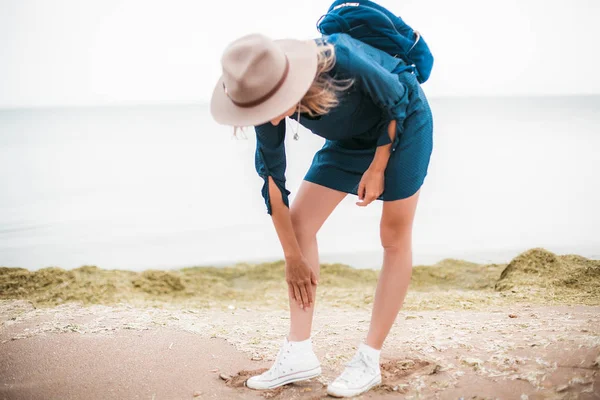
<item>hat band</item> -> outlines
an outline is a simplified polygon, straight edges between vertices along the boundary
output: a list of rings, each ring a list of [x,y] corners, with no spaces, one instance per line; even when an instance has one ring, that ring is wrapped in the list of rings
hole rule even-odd
[[[286,61],[285,68],[283,74],[281,78],[272,90],[267,93],[261,97],[255,100],[248,102],[239,102],[230,97],[224,82],[223,86],[225,93],[234,104],[239,107],[244,108],[248,108],[257,106],[267,101],[281,88],[287,77],[289,72],[289,61],[286,55],[285,59]]]

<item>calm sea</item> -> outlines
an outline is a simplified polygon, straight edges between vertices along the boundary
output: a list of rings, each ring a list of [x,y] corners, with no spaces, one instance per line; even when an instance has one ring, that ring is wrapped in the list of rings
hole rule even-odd
[[[279,259],[282,253],[259,191],[262,183],[254,170],[254,131],[248,132],[246,141],[233,139],[231,129],[214,124],[205,105],[161,106],[0,110],[0,265],[33,269],[51,266],[70,268],[86,265],[135,270]],[[448,98],[431,100],[435,121],[435,149],[417,213],[414,234],[414,257],[416,264],[431,263],[449,257],[485,262],[505,262],[527,248],[542,246],[558,253],[574,253],[600,259],[600,97],[500,98]],[[379,268],[381,260],[378,229],[381,202],[362,209],[354,205],[355,196],[348,196],[319,233],[322,261],[341,261],[357,267]],[[288,186],[294,194],[322,139],[302,129],[299,141],[288,140]]]

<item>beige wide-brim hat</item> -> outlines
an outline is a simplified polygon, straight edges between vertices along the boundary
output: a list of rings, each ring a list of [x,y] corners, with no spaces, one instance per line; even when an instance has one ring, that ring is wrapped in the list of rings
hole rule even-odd
[[[262,124],[280,116],[299,102],[309,89],[316,75],[317,69],[317,45],[314,40],[303,41],[290,39],[274,40],[259,34],[251,34],[236,40],[227,47],[221,59],[222,74],[213,91],[211,102],[211,113],[216,122],[226,125],[237,126],[253,126]]]

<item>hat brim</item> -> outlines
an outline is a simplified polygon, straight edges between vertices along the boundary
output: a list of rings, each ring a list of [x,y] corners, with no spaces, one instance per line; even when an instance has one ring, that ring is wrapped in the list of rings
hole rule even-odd
[[[224,90],[222,76],[218,81],[213,91],[211,102],[211,113],[216,122],[226,125],[237,126],[253,126],[265,123],[283,114],[301,100],[310,87],[316,75],[317,69],[317,45],[314,40],[304,41],[289,39],[273,41],[282,48],[289,60],[289,72],[280,89],[271,97],[259,105],[252,107],[237,107],[226,94]]]

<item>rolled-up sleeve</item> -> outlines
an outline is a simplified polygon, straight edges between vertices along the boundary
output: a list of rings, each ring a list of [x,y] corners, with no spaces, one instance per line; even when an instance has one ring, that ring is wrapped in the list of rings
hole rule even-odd
[[[268,176],[272,177],[276,185],[281,193],[284,204],[289,208],[289,201],[288,197],[290,193],[285,186],[286,180],[285,176],[286,166],[285,139],[286,124],[284,118],[276,127],[269,122],[255,127],[257,141],[255,157],[255,165],[257,173],[263,178],[264,182],[262,189],[262,195],[265,201],[268,214],[272,214],[271,203],[269,193]]]
[[[399,76],[388,70],[367,54],[362,52],[357,52],[352,54],[347,54],[348,62],[348,66],[361,89],[382,111],[382,122],[378,128],[380,132],[377,144],[379,146],[391,143],[387,130],[389,123],[393,120],[397,120],[397,126],[396,139],[406,117],[409,100],[408,91],[405,85],[399,81]]]

